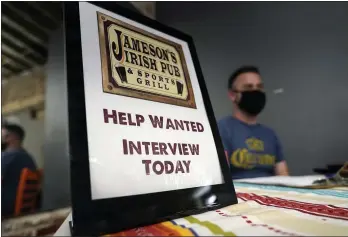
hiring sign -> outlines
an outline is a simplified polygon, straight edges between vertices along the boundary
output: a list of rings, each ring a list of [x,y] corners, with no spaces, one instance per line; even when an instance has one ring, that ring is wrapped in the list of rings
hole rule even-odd
[[[112,3],[95,3],[79,2],[65,4],[65,24],[67,75],[69,110],[69,133],[71,161],[71,172],[74,228],[78,234],[101,234],[111,230],[115,230],[153,223],[174,216],[187,215],[186,210],[194,213],[198,209],[208,206],[225,206],[237,202],[214,116],[191,37],[120,7]]]
[[[221,170],[215,144],[190,53],[187,43],[164,34],[155,30],[102,10],[96,11],[91,5],[82,5],[80,15],[81,30],[88,139],[90,163],[92,198],[99,199],[149,193],[217,184],[222,184]]]

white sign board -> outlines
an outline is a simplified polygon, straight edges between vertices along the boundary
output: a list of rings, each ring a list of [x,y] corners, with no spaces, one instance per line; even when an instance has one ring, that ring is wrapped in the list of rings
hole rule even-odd
[[[88,3],[79,1],[80,13],[81,36],[88,142],[92,199],[100,199],[159,192],[219,184],[223,182],[217,151],[188,45],[183,41]]]

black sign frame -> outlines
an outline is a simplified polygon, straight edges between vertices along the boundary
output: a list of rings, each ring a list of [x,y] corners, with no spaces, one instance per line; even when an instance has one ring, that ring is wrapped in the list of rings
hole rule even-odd
[[[72,221],[71,225],[72,235],[102,235],[142,226],[148,225],[220,208],[237,203],[237,199],[229,169],[210,100],[199,63],[193,40],[190,36],[137,13],[124,8],[112,2],[92,2],[91,4],[127,18],[184,41],[188,43],[197,76],[209,122],[212,130],[218,153],[224,184],[178,190],[155,193],[98,200],[92,200],[89,163],[84,84],[80,21],[79,2],[64,2],[65,49],[66,75],[68,95],[70,161],[72,207]],[[217,200],[213,203],[206,205],[206,201],[213,196]]]

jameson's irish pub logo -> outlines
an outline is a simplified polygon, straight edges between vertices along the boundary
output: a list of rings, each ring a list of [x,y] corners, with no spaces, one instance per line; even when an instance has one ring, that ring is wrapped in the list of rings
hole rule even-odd
[[[138,28],[98,12],[99,38],[101,53],[103,81],[103,92],[132,97],[170,104],[192,108],[196,108],[196,104],[190,79],[181,45],[155,35],[142,29]]]

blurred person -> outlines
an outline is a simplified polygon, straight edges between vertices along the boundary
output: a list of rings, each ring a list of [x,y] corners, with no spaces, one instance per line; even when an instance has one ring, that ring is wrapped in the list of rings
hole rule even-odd
[[[14,214],[16,197],[17,189],[19,182],[22,169],[27,168],[34,171],[37,169],[35,163],[33,159],[22,146],[23,141],[25,137],[25,132],[20,126],[12,124],[6,124],[2,126],[2,131],[1,147],[2,151],[1,156],[1,167],[2,183],[1,187],[2,207],[1,206],[2,217],[10,216]]]
[[[222,119],[218,123],[219,130],[225,150],[230,166],[231,173],[233,179],[264,177],[278,175],[289,176],[287,164],[284,158],[281,144],[277,136],[273,130],[257,122],[257,118],[264,108],[266,103],[266,96],[260,74],[258,68],[253,66],[245,66],[237,69],[231,76],[228,81],[228,94],[229,98],[232,102],[233,108],[233,114]]]

